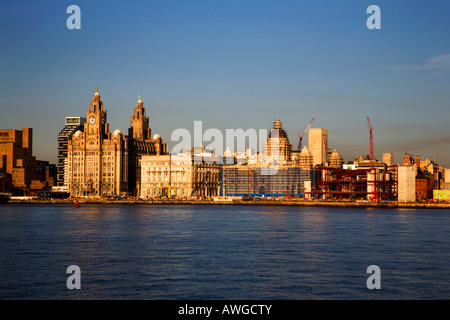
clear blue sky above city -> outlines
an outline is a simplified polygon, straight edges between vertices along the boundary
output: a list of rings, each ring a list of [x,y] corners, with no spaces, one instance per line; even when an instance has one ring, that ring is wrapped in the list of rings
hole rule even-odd
[[[118,129],[126,133],[130,125],[130,117],[140,94],[148,113],[153,134],[159,133],[170,147],[177,143],[170,141],[172,132],[179,127],[193,131],[194,120],[203,120],[203,128],[234,129],[270,129],[278,116],[283,123],[295,148],[298,136],[314,116],[313,127],[328,128],[330,149],[338,149],[346,162],[359,155],[369,155],[369,131],[366,118],[370,117],[373,128],[375,157],[380,159],[383,153],[392,152],[396,163],[401,162],[404,152],[435,159],[440,165],[450,166],[450,0],[421,1],[365,0],[321,1],[212,0],[104,1],[22,0],[0,2],[0,129],[17,129],[31,126],[34,130],[34,154],[38,159],[56,162],[58,133],[64,126],[65,116],[85,116],[97,85],[107,111],[111,132]],[[71,15],[65,12],[71,4],[81,8],[81,29],[68,30],[66,22]],[[381,29],[368,29],[366,22],[371,15],[365,12],[370,5],[377,5],[381,10]]]

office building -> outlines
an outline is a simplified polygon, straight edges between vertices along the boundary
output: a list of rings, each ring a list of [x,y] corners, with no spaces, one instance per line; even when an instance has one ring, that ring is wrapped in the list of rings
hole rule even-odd
[[[308,139],[308,147],[309,151],[313,158],[313,166],[325,166],[327,162],[328,152],[328,133],[327,129],[319,128],[309,128]]]
[[[84,123],[86,122],[86,118],[82,117],[65,117],[65,127],[61,131],[58,136],[58,144],[57,167],[57,186],[61,187],[63,186],[67,186],[67,182],[64,178],[66,174],[65,171],[65,164],[67,156],[68,143],[72,136],[76,131],[84,131]]]
[[[166,152],[166,146],[159,135],[150,136],[150,130],[148,126],[148,117],[140,98],[131,118],[131,126],[128,137],[117,128],[113,133],[109,133],[109,125],[107,121],[107,113],[97,89],[86,115],[87,121],[84,125],[84,131],[79,130],[74,133],[68,145],[68,191],[72,196],[85,197],[98,197],[112,195],[136,194],[137,190],[136,183],[140,176],[140,157],[144,154],[161,154]]]
[[[207,161],[207,157],[193,153],[184,153],[176,155],[158,155],[142,156],[141,161],[141,197],[145,198],[168,197],[175,198],[210,197],[219,195],[221,175],[221,165],[213,161]]]
[[[11,187],[28,190],[33,181],[48,181],[49,187],[53,186],[53,181],[54,175],[48,162],[38,160],[32,155],[33,147],[33,132],[32,128],[24,128],[21,130],[15,130],[11,129],[5,130],[0,130],[0,171],[11,176]],[[48,177],[46,177],[46,173],[48,173]]]

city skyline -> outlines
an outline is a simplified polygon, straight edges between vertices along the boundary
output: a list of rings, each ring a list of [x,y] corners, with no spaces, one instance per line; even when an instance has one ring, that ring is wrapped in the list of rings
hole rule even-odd
[[[193,131],[194,121],[202,120],[204,129],[270,129],[276,118],[281,120],[295,149],[298,138],[311,119],[316,118],[311,128],[328,128],[330,149],[337,149],[347,163],[359,155],[369,154],[369,130],[366,119],[368,115],[373,126],[375,157],[381,159],[382,153],[394,153],[394,162],[401,162],[405,152],[433,159],[441,166],[450,166],[450,141],[447,121],[449,117],[450,43],[448,39],[450,4],[445,1],[436,1],[431,4],[415,1],[348,1],[344,3],[293,1],[199,1],[193,2],[135,1],[129,5],[118,1],[83,2],[26,1],[19,3],[7,3],[0,6],[0,31],[2,40],[0,89],[1,129],[34,128],[34,153],[37,158],[56,163],[58,135],[67,116],[84,116],[97,86],[102,96],[112,133],[116,128],[125,133],[130,124],[130,117],[140,94],[149,115],[152,132],[161,135],[170,148],[177,143],[170,140],[171,133],[180,127]],[[81,8],[81,30],[68,30],[66,8],[74,3]],[[381,8],[381,30],[368,30],[366,8],[373,3]]]

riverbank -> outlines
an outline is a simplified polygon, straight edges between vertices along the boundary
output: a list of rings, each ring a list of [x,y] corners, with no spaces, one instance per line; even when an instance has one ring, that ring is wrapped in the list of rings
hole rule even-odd
[[[387,202],[356,202],[344,201],[340,202],[328,201],[311,201],[284,199],[272,200],[260,200],[246,201],[233,199],[228,201],[200,200],[150,199],[152,200],[123,200],[85,199],[77,199],[80,205],[86,204],[105,205],[189,205],[231,205],[266,206],[305,206],[328,207],[362,207],[385,208],[429,208],[450,209],[450,203],[409,203]],[[6,204],[67,204],[74,205],[75,199],[40,200],[34,199],[32,200],[9,200]]]

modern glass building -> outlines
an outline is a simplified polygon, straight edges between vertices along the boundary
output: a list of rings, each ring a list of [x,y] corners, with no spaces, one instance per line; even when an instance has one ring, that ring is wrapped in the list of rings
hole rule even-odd
[[[86,122],[86,118],[82,117],[65,117],[65,127],[61,131],[58,136],[58,140],[57,173],[57,186],[64,186],[65,160],[67,157],[68,142],[71,138],[74,133],[79,130],[84,132],[84,123]]]

